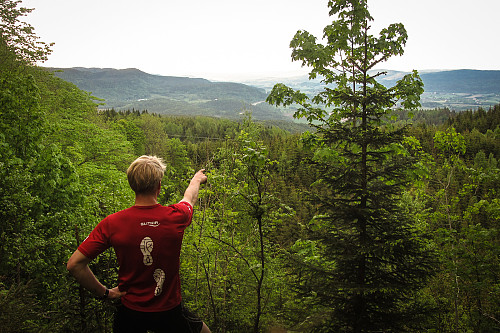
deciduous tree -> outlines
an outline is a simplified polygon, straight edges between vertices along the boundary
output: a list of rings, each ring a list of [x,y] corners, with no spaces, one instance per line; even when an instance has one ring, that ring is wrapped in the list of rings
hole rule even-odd
[[[423,85],[416,71],[403,77],[394,87],[386,88],[377,82],[376,78],[385,73],[372,70],[393,55],[401,55],[407,39],[406,31],[402,24],[393,24],[382,30],[377,37],[370,34],[371,18],[366,0],[329,1],[330,15],[338,18],[324,29],[325,44],[318,43],[315,37],[305,31],[298,31],[291,43],[292,59],[310,67],[309,79],[320,78],[326,87],[320,93],[310,96],[280,84],[275,85],[267,101],[277,105],[298,105],[297,118],[305,118],[316,131],[305,137],[305,141],[313,147],[315,154],[311,161],[320,172],[315,199],[319,205],[319,213],[310,225],[312,239],[320,242],[317,248],[328,264],[312,265],[314,279],[301,284],[307,293],[314,292],[319,303],[330,309],[331,320],[323,324],[323,330],[341,332],[400,332],[418,324],[416,319],[422,310],[416,303],[416,292],[422,287],[430,273],[430,252],[414,226],[414,220],[408,210],[403,209],[400,201],[403,191],[418,174],[416,155],[418,144],[413,140],[405,138],[405,128],[392,128],[382,122],[390,115],[392,108],[401,106],[408,109],[418,107]]]

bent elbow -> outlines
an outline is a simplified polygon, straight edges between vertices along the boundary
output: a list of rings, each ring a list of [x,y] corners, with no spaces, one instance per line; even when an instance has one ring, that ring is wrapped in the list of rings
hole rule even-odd
[[[67,270],[73,275],[80,269],[87,265],[90,260],[86,257],[79,251],[77,249],[69,259],[66,265]]]
[[[71,274],[74,270],[76,265],[75,264],[71,257],[67,262],[66,267],[67,269]]]

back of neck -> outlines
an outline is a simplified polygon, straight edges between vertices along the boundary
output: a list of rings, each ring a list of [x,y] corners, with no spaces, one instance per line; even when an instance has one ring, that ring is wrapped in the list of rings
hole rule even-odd
[[[135,200],[135,206],[150,206],[155,205],[158,203],[157,198],[157,196],[153,195],[144,195],[138,194],[140,195],[136,195]]]

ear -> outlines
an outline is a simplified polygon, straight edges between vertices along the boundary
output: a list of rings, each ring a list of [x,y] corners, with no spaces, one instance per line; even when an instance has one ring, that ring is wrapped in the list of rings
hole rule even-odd
[[[161,181],[158,182],[157,192],[157,196],[159,196],[161,192],[161,186],[162,188],[161,183]]]

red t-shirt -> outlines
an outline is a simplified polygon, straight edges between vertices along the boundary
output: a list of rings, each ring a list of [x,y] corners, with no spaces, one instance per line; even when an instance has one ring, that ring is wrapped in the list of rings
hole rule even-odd
[[[184,231],[191,222],[193,211],[192,206],[185,201],[171,206],[163,206],[159,204],[151,206],[134,206],[110,215],[100,222],[78,248],[88,259],[93,259],[109,247],[113,247],[117,256],[119,266],[118,281],[119,290],[128,292],[121,299],[123,304],[130,309],[147,312],[156,312],[170,310],[181,303],[181,293],[179,273],[180,263],[179,259]]]

